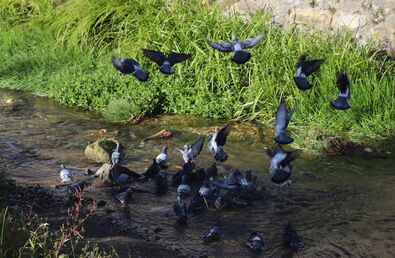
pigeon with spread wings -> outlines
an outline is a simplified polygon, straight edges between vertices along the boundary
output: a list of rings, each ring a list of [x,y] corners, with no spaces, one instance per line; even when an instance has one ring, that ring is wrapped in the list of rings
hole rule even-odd
[[[323,59],[311,60],[306,60],[306,55],[302,55],[299,59],[296,65],[296,73],[294,77],[294,80],[298,88],[302,90],[307,90],[313,87],[307,79],[307,77],[319,69],[319,68],[324,61]]]
[[[143,51],[144,55],[154,62],[159,66],[159,69],[162,73],[167,74],[172,74],[176,71],[172,68],[175,64],[180,63],[187,60],[193,57],[189,54],[170,52],[166,57],[164,53],[160,51],[151,50],[145,49],[143,49]]]
[[[147,81],[148,79],[148,74],[142,69],[140,65],[136,60],[129,58],[122,58],[113,56],[112,58],[112,62],[115,68],[123,74],[132,74],[141,81]]]

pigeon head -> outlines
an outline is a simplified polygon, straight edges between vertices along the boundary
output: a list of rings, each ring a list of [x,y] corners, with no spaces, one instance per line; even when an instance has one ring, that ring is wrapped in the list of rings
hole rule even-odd
[[[65,169],[65,167],[62,163],[60,166],[60,169]]]
[[[248,52],[242,51],[236,51],[232,58],[233,61],[238,64],[243,64],[250,60],[251,56],[252,55]]]

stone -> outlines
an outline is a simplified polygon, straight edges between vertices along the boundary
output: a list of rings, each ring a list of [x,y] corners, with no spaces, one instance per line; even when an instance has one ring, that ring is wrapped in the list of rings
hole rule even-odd
[[[105,140],[97,141],[87,146],[84,152],[85,156],[89,159],[95,160],[98,163],[111,163],[111,155],[113,151],[116,147],[117,141],[110,139]]]

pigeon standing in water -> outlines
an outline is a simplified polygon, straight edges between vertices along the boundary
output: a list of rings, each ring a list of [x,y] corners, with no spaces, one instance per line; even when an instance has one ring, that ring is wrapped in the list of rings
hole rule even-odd
[[[255,252],[259,252],[262,251],[263,247],[264,247],[264,243],[262,237],[255,232],[254,232],[252,233],[251,233],[247,241],[247,245],[251,250]]]
[[[140,65],[136,60],[129,58],[121,58],[113,56],[112,58],[112,62],[115,68],[121,72],[123,74],[133,74],[138,80],[143,81],[147,81],[148,79],[148,73],[143,70],[142,69]]]
[[[116,194],[115,198],[123,205],[125,205],[127,203],[131,196],[131,194],[133,191],[131,187],[128,187],[126,190],[117,194]]]
[[[218,241],[220,238],[220,231],[221,227],[219,222],[218,222],[211,228],[210,228],[208,232],[202,238],[205,243],[213,242],[214,241]]]
[[[183,177],[182,175],[182,180],[181,184],[177,187],[177,194],[180,199],[187,199],[185,198],[189,197],[191,189],[189,185],[187,183],[187,177],[185,174]]]
[[[116,147],[113,152],[111,156],[112,164],[112,166],[114,166],[118,164],[120,159],[121,153],[120,155],[119,148],[119,142],[117,142]]]
[[[149,179],[154,179],[156,175],[160,172],[160,166],[157,162],[157,158],[153,159],[152,164],[148,168],[143,175],[144,177],[143,181],[144,180],[145,181]]]
[[[262,34],[254,38],[252,38],[244,40],[238,40],[238,39],[234,34],[232,37],[232,41],[230,42],[208,42],[209,45],[213,48],[218,50],[222,52],[234,52],[234,54],[231,59],[236,63],[239,64],[243,64],[247,62],[251,58],[251,54],[248,52],[244,51],[244,49],[251,48],[258,44],[263,38],[265,36]]]
[[[289,144],[291,143],[295,140],[287,134],[286,131],[288,124],[292,116],[293,112],[293,109],[292,111],[288,111],[286,104],[283,102],[281,102],[275,114],[275,136],[274,140],[279,144]]]
[[[208,140],[208,148],[212,154],[213,154],[216,161],[223,162],[227,160],[228,156],[224,149],[223,148],[226,142],[227,137],[229,134],[231,127],[230,123],[215,133],[214,134],[210,134]]]
[[[60,177],[62,182],[68,182],[73,180],[73,177],[71,171],[68,169],[62,164],[60,166],[61,171],[60,172]]]
[[[302,55],[299,59],[296,65],[296,74],[294,78],[294,80],[298,88],[302,90],[307,90],[311,88],[313,87],[307,79],[308,76],[319,69],[320,65],[325,61],[323,59],[313,60],[306,60],[306,55]]]
[[[175,204],[173,205],[173,209],[178,218],[180,222],[185,223],[187,219],[187,208],[185,202],[181,200],[177,200]]]
[[[331,101],[331,105],[336,109],[343,110],[349,109],[350,108],[349,104],[349,100],[351,96],[350,93],[350,84],[349,77],[347,73],[348,72],[338,72],[337,75],[337,86],[339,90],[339,94],[337,98],[333,101]]]
[[[166,58],[165,54],[163,52],[152,50],[143,49],[143,51],[144,55],[148,57],[151,61],[155,62],[159,67],[160,71],[165,74],[172,74],[175,72],[172,66],[178,63],[182,62],[191,58],[191,55],[187,54],[181,53],[170,52]]]
[[[161,168],[166,168],[167,166],[168,159],[167,146],[164,146],[161,151],[159,155],[156,158],[156,163],[160,165]]]
[[[297,233],[291,226],[288,221],[285,221],[285,226],[283,236],[283,243],[289,247],[299,249],[297,248],[302,248],[304,245],[303,241],[302,243]]]
[[[194,142],[191,146],[189,145],[184,145],[183,150],[178,150],[182,153],[183,157],[185,163],[193,163],[195,158],[199,155],[203,147],[204,143],[204,137],[199,137],[199,139]]]

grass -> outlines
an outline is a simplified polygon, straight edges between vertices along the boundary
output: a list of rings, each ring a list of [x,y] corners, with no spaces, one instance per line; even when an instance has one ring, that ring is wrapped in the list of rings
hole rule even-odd
[[[197,1],[165,0],[69,0],[62,4],[58,1],[44,0],[7,0],[0,5],[0,17],[3,21],[0,27],[0,86],[26,90],[51,97],[64,104],[97,110],[113,121],[126,121],[142,112],[146,114],[189,113],[217,119],[222,118],[240,121],[254,121],[266,125],[274,123],[273,115],[281,99],[296,110],[290,126],[298,147],[309,147],[329,136],[342,136],[349,139],[384,138],[394,136],[395,118],[394,64],[369,45],[359,49],[351,32],[330,36],[318,33],[307,34],[294,29],[283,30],[270,25],[269,16],[263,13],[255,14],[248,22],[238,16],[222,17],[220,8],[201,4]],[[212,50],[206,43],[210,40],[216,41],[230,39],[233,32],[243,39],[255,36],[265,31],[265,38],[257,47],[251,50],[253,56],[251,61],[241,66],[232,63],[229,55]],[[142,56],[141,48],[147,48],[192,53],[193,59],[175,66],[176,73],[171,76],[160,74],[155,65]],[[299,55],[306,53],[313,58],[324,58],[325,62],[319,73],[312,76],[315,87],[307,92],[299,91],[293,81],[294,65]],[[112,66],[110,60],[112,55],[134,57],[150,73],[150,80],[142,84],[132,76],[121,76]],[[337,96],[335,73],[340,70],[349,71],[352,87],[351,109],[343,112],[333,110],[328,103]]]

